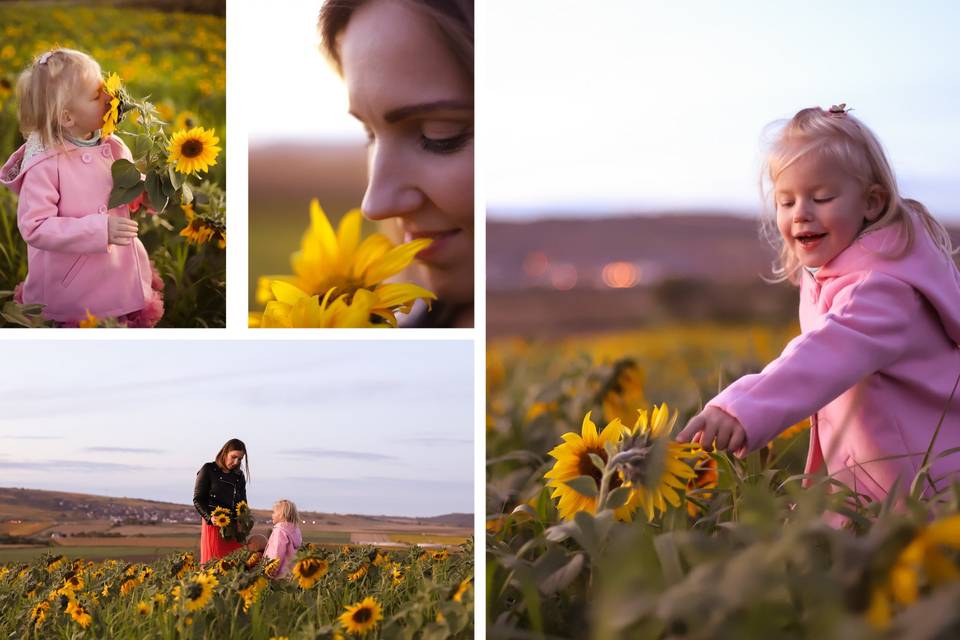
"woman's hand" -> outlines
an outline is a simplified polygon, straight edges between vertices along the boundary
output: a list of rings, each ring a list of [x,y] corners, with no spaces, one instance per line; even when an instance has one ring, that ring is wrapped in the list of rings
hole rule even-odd
[[[714,407],[707,407],[690,420],[682,431],[676,436],[676,440],[683,442],[695,442],[700,444],[705,450],[710,451],[714,449],[729,451],[742,458],[746,453],[747,438],[745,430],[737,419],[723,411]]]
[[[117,216],[108,216],[108,244],[123,245],[130,245],[138,233],[138,223],[133,220]]]

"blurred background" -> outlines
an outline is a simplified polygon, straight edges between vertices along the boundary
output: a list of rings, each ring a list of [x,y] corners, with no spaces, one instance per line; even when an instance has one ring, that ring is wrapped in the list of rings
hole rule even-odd
[[[41,53],[56,47],[76,48],[95,57],[105,74],[117,73],[132,98],[150,100],[157,108],[160,118],[169,123],[166,133],[197,126],[215,130],[221,151],[214,166],[203,176],[225,189],[226,180],[226,71],[225,4],[223,0],[102,0],[81,2],[0,2],[0,162],[4,162],[24,142],[18,127],[15,85],[20,73]],[[225,257],[222,249],[211,244],[189,246],[179,233],[186,225],[184,213],[174,205],[161,218],[140,217],[140,238],[165,281],[165,314],[160,326],[202,327],[225,326]],[[8,291],[25,278],[27,271],[26,247],[16,227],[17,197],[6,188],[0,188],[0,291]],[[135,130],[129,115],[124,118],[118,132],[121,137]]]
[[[796,320],[796,292],[791,286],[764,284],[774,254],[758,237],[760,146],[765,127],[808,106],[845,103],[881,138],[905,195],[922,201],[942,221],[956,228],[960,223],[960,88],[955,68],[960,51],[954,32],[960,8],[949,2],[924,2],[907,8],[896,2],[838,3],[819,0],[803,4],[735,2],[607,2],[584,9],[582,4],[541,0],[519,3],[496,0],[485,4],[484,165],[487,205],[487,318],[489,335],[549,336],[698,322],[787,324]]]
[[[264,41],[255,54],[248,57],[249,77],[267,79],[266,89],[250,94],[259,97],[244,105],[243,112],[248,121],[249,141],[249,301],[251,310],[256,307],[255,290],[258,276],[290,273],[290,254],[299,248],[301,237],[309,224],[309,201],[317,197],[334,226],[347,211],[360,206],[366,183],[366,139],[360,124],[348,114],[347,92],[341,79],[320,52],[317,20],[322,0],[287,0],[281,3],[255,4],[246,7],[245,28],[257,30],[248,37]]]

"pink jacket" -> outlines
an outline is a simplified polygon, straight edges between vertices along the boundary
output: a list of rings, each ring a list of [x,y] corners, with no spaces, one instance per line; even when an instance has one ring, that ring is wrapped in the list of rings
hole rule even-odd
[[[294,523],[286,522],[281,522],[274,525],[271,535],[264,550],[263,555],[267,558],[280,560],[280,570],[272,577],[279,578],[289,575],[293,566],[296,553],[302,543],[302,536],[298,526]]]
[[[46,149],[23,163],[26,144],[17,150],[0,170],[0,181],[19,195],[18,224],[20,232],[28,246],[28,273],[23,290],[24,303],[45,305],[43,315],[48,319],[61,322],[75,322],[85,318],[87,311],[98,317],[116,317],[142,309],[151,291],[151,270],[148,256],[139,238],[127,246],[107,245],[107,215],[131,217],[126,205],[107,210],[107,205],[112,185],[111,166],[116,158],[131,159],[131,152],[115,134],[93,148],[82,148],[67,142],[64,148]]]
[[[960,469],[960,453],[935,459],[937,454],[960,445],[960,388],[951,396],[960,375],[960,271],[938,250],[922,226],[911,217],[914,233],[913,247],[901,258],[887,259],[878,254],[903,246],[904,228],[900,223],[865,234],[813,275],[804,272],[800,293],[800,335],[788,344],[781,355],[757,374],[743,376],[708,403],[736,417],[747,431],[749,450],[764,446],[787,427],[814,413],[806,469],[809,474],[826,465],[827,472],[859,493],[881,500],[899,478],[899,491],[906,492],[918,470],[942,415],[943,423],[933,448],[931,476],[937,492],[944,489]]]

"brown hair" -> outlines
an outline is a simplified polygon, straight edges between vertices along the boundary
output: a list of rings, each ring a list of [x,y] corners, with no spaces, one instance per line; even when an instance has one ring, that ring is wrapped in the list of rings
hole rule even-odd
[[[64,134],[61,123],[61,116],[76,91],[80,80],[102,77],[100,66],[91,56],[79,51],[61,48],[52,50],[36,57],[32,65],[22,72],[17,82],[18,114],[20,129],[25,138],[34,132],[38,134],[44,147],[51,147],[64,144]]]
[[[241,451],[244,453],[245,481],[250,482],[249,462],[249,458],[245,444],[240,439],[232,438],[223,445],[215,458],[215,463],[222,469],[226,469],[226,458],[229,453],[233,451]]]
[[[432,24],[462,68],[471,78],[474,74],[474,0],[398,0],[417,11]],[[327,0],[321,8],[318,21],[318,28],[321,38],[321,49],[342,76],[342,67],[337,38],[346,27],[352,15],[367,0]]]

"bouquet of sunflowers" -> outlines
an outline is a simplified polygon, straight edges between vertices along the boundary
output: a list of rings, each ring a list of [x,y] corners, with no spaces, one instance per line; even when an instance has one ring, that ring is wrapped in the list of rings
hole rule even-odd
[[[211,514],[211,521],[213,525],[218,527],[220,535],[223,539],[245,543],[254,524],[253,518],[248,505],[246,501],[242,501],[236,505],[233,512],[224,507],[216,507]]]
[[[112,164],[113,188],[107,205],[112,208],[127,203],[134,212],[143,208],[152,213],[162,214],[172,205],[180,206],[186,216],[188,225],[181,234],[189,241],[201,243],[213,239],[221,248],[225,248],[225,200],[223,190],[211,181],[199,177],[216,163],[221,150],[215,130],[201,127],[189,127],[174,131],[169,137],[155,106],[146,99],[136,100],[129,95],[115,72],[105,80],[104,88],[111,96],[110,106],[104,117],[103,136],[112,135],[126,115],[135,126],[135,131],[125,131],[134,162],[122,158]]]

